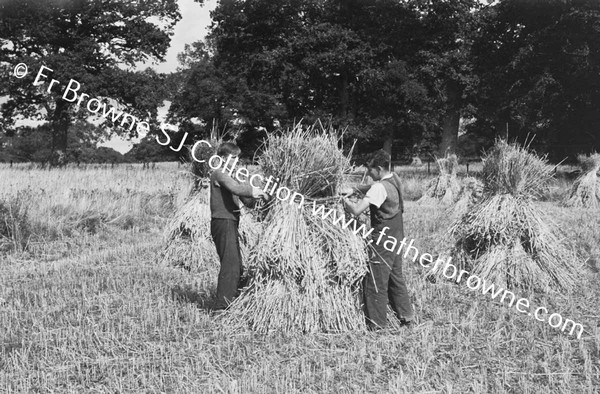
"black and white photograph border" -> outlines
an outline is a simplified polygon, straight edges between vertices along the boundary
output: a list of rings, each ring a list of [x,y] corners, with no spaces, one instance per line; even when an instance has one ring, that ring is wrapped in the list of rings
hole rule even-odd
[[[589,0],[0,0],[0,393],[600,393],[600,1]]]

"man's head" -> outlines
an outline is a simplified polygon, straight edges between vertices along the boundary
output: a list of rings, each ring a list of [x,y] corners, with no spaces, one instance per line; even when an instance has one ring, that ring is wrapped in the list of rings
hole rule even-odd
[[[217,155],[221,157],[226,159],[230,156],[234,157],[238,156],[241,152],[240,148],[234,143],[232,142],[225,142],[221,144],[220,144],[217,150]]]
[[[381,178],[389,172],[389,169],[391,158],[390,156],[385,150],[381,149],[372,154],[367,161],[367,167],[368,171],[367,174],[376,181],[380,180]]]

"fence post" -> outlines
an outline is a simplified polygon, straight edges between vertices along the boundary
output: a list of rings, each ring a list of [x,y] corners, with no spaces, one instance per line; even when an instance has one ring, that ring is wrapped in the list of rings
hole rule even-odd
[[[469,162],[467,159],[466,164],[466,175],[469,176]]]
[[[430,174],[430,162],[428,157],[427,162],[427,170],[429,176]]]

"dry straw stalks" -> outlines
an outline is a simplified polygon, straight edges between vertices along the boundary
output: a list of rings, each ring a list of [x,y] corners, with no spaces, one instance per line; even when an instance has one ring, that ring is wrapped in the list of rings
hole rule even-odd
[[[204,189],[191,195],[189,199],[177,210],[174,216],[168,223],[164,232],[165,246],[160,256],[161,263],[170,266],[183,268],[191,272],[200,272],[205,271],[206,267],[213,266],[217,267],[219,260],[214,243],[211,238],[210,227],[211,216],[208,201],[208,191]],[[242,256],[248,256],[250,246],[254,244],[260,231],[260,224],[253,219],[251,214],[247,213],[241,215],[239,226]]]
[[[458,220],[462,216],[477,203],[482,196],[483,190],[483,183],[475,177],[468,177],[463,179],[460,193],[454,205],[447,208],[450,217],[454,220]]]
[[[230,306],[228,313],[222,316],[227,326],[236,329],[248,326],[256,332],[338,332],[364,329],[364,319],[357,296],[358,284],[366,272],[366,251],[364,241],[350,231],[312,214],[312,200],[332,208],[336,200],[335,196],[344,175],[350,168],[349,158],[345,156],[339,147],[340,137],[325,129],[321,125],[305,128],[300,123],[283,136],[269,135],[258,161],[266,176],[272,175],[282,185],[305,196],[304,206],[299,209],[299,199],[295,203],[273,199],[264,212],[263,229],[248,257],[249,285]]]
[[[596,209],[600,207],[600,180],[599,176],[600,170],[600,154],[596,153],[588,156],[582,155],[578,157],[582,170],[582,174],[574,183],[564,204],[569,207],[575,207],[592,208]]]
[[[577,257],[567,246],[559,230],[548,217],[544,216],[534,202],[543,192],[552,176],[552,167],[547,164],[545,158],[540,158],[518,145],[499,140],[484,159],[483,175],[484,187],[482,199],[451,226],[450,233],[457,240],[453,252],[455,265],[496,284],[508,288],[518,287],[529,290],[571,290],[576,283]],[[436,275],[442,275],[439,269]]]
[[[204,160],[204,163],[195,161],[191,151],[191,146],[187,148],[190,162],[190,175],[194,178],[188,198],[177,210],[174,216],[168,223],[164,232],[165,246],[160,256],[160,262],[165,265],[183,268],[191,272],[197,272],[204,271],[207,266],[218,266],[219,259],[211,236],[210,229],[211,213],[210,215],[208,180],[209,174],[208,159],[215,154],[218,146],[223,140],[223,136],[219,136],[214,125],[208,142],[212,145],[201,144],[196,148],[195,155],[198,160]],[[255,242],[261,226],[248,214],[242,214],[240,221],[240,244],[243,256],[247,256],[249,247]]]
[[[440,203],[447,206],[448,216],[453,219],[459,218],[471,208],[478,200],[482,196],[483,183],[474,177],[468,177],[461,181],[457,179],[458,160],[456,155],[452,154],[445,157],[437,159],[439,174],[436,178],[429,181],[424,194],[418,201],[420,203]]]
[[[438,177],[430,181],[423,196],[419,201],[421,203],[425,202],[438,201],[445,205],[453,204],[458,199],[461,188],[460,184],[457,178],[458,161],[456,155],[452,154],[442,158],[436,159],[439,171]]]

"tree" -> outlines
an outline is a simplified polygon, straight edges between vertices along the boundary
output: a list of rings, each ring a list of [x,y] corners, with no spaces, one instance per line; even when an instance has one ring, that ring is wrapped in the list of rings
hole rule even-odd
[[[96,150],[96,160],[101,163],[120,163],[125,162],[124,155],[111,148],[107,147],[98,147]]]
[[[27,161],[34,162],[42,162],[50,156],[50,148],[47,136],[48,130],[47,126],[41,126],[37,128],[31,127],[21,127],[15,130],[10,137],[5,137],[5,142],[1,150],[3,156],[7,157],[8,161],[23,162]],[[39,158],[43,155],[43,159]]]
[[[140,162],[147,163],[152,162],[171,161],[176,159],[177,155],[167,146],[162,146],[158,144],[153,136],[150,135],[143,138],[139,143],[135,144],[131,150],[125,153],[124,157],[127,161],[134,162]]]
[[[213,14],[214,21],[208,40],[213,68],[225,75],[235,75],[241,81],[236,85],[247,90],[247,94],[239,95],[235,107],[238,114],[252,120],[261,109],[264,116],[261,125],[271,131],[272,119],[267,118],[280,108],[279,119],[285,125],[301,118],[320,118],[349,129],[349,135],[380,144],[390,151],[394,140],[400,139],[404,143],[414,144],[423,138],[435,138],[445,130],[442,149],[455,150],[460,115],[466,105],[464,96],[470,83],[467,37],[470,30],[472,15],[478,3],[474,0],[449,2],[378,0],[287,0],[279,2],[265,0],[232,0],[219,3]]]
[[[188,88],[197,99],[181,98],[191,107],[175,106],[174,111],[188,117],[211,108],[210,103],[215,103],[214,118],[220,119],[223,110],[229,118],[221,124],[237,121],[249,131],[264,129],[268,132],[276,131],[280,126],[285,127],[302,118],[309,122],[318,118],[328,121],[339,127],[350,126],[351,133],[360,134],[360,116],[367,114],[361,108],[365,90],[363,74],[374,67],[377,53],[345,16],[349,15],[346,3],[338,1],[290,0],[276,3],[264,0],[220,2],[213,14],[213,26],[208,38],[209,50],[215,56],[197,56],[202,59],[191,68]],[[360,12],[369,7],[368,2],[359,2]]]
[[[473,52],[476,71],[481,81],[477,110],[478,121],[475,128],[494,135],[505,135],[522,140],[535,136],[533,146],[540,151],[550,153],[552,159],[561,160],[567,156],[574,158],[579,152],[589,152],[600,148],[597,125],[600,121],[600,79],[600,2],[593,0],[566,0],[526,1],[506,0],[487,9],[484,15],[485,24],[475,42]]]
[[[50,132],[50,125],[44,124],[37,127],[24,126],[16,128],[10,136],[4,136],[0,141],[0,157],[4,157],[3,161],[28,162],[35,162],[43,165],[47,164],[52,157],[51,142],[47,137]],[[77,121],[68,128],[68,148],[61,156],[63,161],[59,163],[57,158],[56,164],[63,164],[67,161],[80,163],[103,162],[113,162],[118,163],[123,161],[122,155],[110,148],[102,147],[96,147],[96,142],[105,134],[102,128],[84,121]]]
[[[9,95],[9,100],[1,106],[3,128],[7,128],[13,125],[17,116],[42,119],[49,122],[51,138],[50,152],[67,150],[69,125],[76,119],[84,119],[90,116],[84,105],[82,109],[61,97],[72,79],[82,85],[77,94],[84,92],[92,98],[99,98],[105,105],[112,104],[141,119],[155,118],[157,105],[161,103],[164,92],[160,89],[163,84],[162,78],[151,71],[136,73],[124,70],[120,66],[134,66],[136,62],[151,58],[162,61],[169,44],[169,32],[180,17],[176,0],[134,2],[91,0],[33,0],[25,2],[17,0],[5,0],[0,5],[0,64],[6,75],[12,74],[13,66],[24,62],[31,71],[24,79],[11,78],[0,83],[0,96]],[[38,70],[45,70],[44,85],[32,86]],[[117,132],[123,130],[110,120],[107,124]],[[128,127],[129,133],[135,135],[137,128]],[[60,82],[48,89],[52,79]],[[160,18],[161,24],[154,23],[152,18]]]
[[[360,97],[363,104],[358,111],[360,122],[367,130],[371,130],[371,135],[365,135],[367,140],[374,139],[378,142],[383,144],[383,149],[391,154],[393,141],[401,137],[402,146],[412,147],[422,136],[423,130],[427,127],[423,125],[427,118],[424,114],[428,111],[428,93],[426,87],[417,80],[405,61],[395,60],[377,69],[367,70],[363,73],[364,82],[363,86],[364,90]]]
[[[461,117],[468,112],[469,97],[476,84],[476,77],[473,72],[470,60],[470,51],[473,33],[479,26],[479,0],[434,1],[418,0],[410,3],[420,17],[413,33],[415,52],[408,60],[418,73],[418,78],[428,89],[430,98],[437,113],[429,123],[431,126],[439,128],[440,140],[438,154],[443,155],[457,152],[459,126]]]

